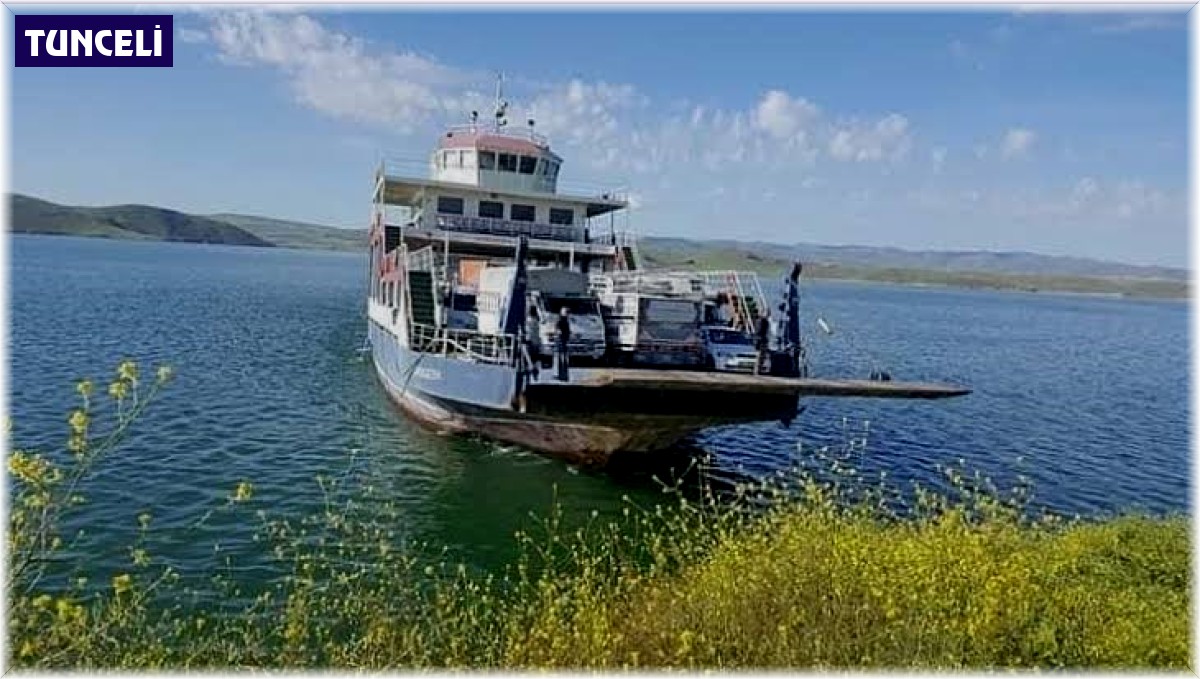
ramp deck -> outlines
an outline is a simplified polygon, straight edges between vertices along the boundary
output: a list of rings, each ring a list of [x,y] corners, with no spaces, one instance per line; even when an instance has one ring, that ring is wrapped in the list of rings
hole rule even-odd
[[[572,368],[571,382],[559,382],[547,376],[529,386],[540,388],[556,387],[569,388],[588,387],[622,389],[654,389],[666,392],[681,391],[714,391],[803,396],[917,399],[935,399],[957,397],[971,393],[970,389],[955,385],[921,382],[861,380],[857,379],[794,378],[738,373],[677,370],[603,368],[596,369]]]

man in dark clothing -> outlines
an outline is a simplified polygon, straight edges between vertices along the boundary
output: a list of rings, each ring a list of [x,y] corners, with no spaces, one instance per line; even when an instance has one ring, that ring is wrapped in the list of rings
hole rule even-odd
[[[540,321],[538,311],[535,306],[530,304],[525,326],[525,338],[530,359],[535,367],[536,374],[536,367],[542,364],[542,352],[540,330]]]
[[[770,324],[769,314],[765,313],[759,317],[756,330],[756,347],[758,355],[756,365],[755,373],[758,374],[764,371],[769,348]]]
[[[557,343],[556,360],[558,365],[557,372],[557,376],[560,381],[568,381],[569,377],[568,373],[570,330],[569,311],[566,306],[563,306],[557,324]]]

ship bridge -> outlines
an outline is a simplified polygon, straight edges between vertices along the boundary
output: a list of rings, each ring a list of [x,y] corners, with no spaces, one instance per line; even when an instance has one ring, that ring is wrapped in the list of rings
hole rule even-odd
[[[636,256],[631,238],[616,225],[615,214],[629,207],[625,191],[618,188],[575,186],[561,193],[558,178],[562,159],[552,151],[545,137],[534,132],[531,120],[528,128],[511,130],[499,122],[487,127],[474,122],[445,130],[427,162],[386,160],[377,167],[373,200],[376,207],[376,229],[397,229],[397,234],[387,239],[393,247],[403,241],[412,251],[433,244],[459,255],[489,258],[512,257],[518,236],[527,237],[532,261],[593,271],[636,268]]]

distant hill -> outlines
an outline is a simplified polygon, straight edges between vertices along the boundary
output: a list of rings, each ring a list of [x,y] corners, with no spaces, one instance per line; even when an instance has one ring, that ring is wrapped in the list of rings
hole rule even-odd
[[[649,237],[642,240],[643,249],[651,253],[662,253],[670,259],[682,257],[710,257],[753,261],[755,257],[768,257],[784,261],[799,260],[806,263],[874,269],[915,269],[931,271],[1150,279],[1188,281],[1187,269],[1158,266],[1129,264],[1076,257],[1042,255],[1024,252],[960,251],[914,251],[888,247],[854,246],[832,246],[800,243],[786,244],[724,240],[698,241],[689,239]]]
[[[726,240],[704,241],[650,236],[639,240],[639,250],[646,268],[722,269],[751,270],[779,276],[797,259],[805,264],[805,277],[1032,291],[1049,290],[1142,297],[1181,298],[1188,296],[1188,270],[1019,252],[957,251],[912,251],[886,247],[783,244]],[[348,229],[248,215],[224,214],[198,216],[150,206],[74,207],[59,205],[20,194],[11,194],[13,232],[133,239],[215,243],[361,252],[365,247],[366,229]]]
[[[338,228],[308,223],[282,220],[257,216],[234,214],[215,214],[208,217],[231,224],[280,247],[334,250],[360,252],[366,249],[367,231],[365,227],[357,229]]]
[[[104,207],[82,207],[61,205],[19,194],[10,194],[11,230],[16,233],[68,235],[128,239],[207,243],[271,247],[273,243],[226,222],[147,205],[123,205]]]
[[[803,263],[805,277],[810,278],[1024,291],[1055,291],[1151,298],[1186,298],[1188,294],[1187,270],[1021,253],[924,253],[882,248],[853,247],[847,248],[807,245],[754,244],[734,241],[697,241],[682,239],[648,237],[638,242],[643,264],[650,269],[748,270],[771,276],[782,276],[797,258]],[[1001,269],[1002,262],[1008,262],[1012,269]],[[925,266],[912,266],[913,262],[925,262]],[[1086,274],[1070,273],[1086,269]]]

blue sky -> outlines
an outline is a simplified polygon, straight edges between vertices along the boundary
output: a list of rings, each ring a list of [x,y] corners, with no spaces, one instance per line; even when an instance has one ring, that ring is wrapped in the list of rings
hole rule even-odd
[[[177,14],[174,69],[12,69],[12,189],[71,204],[150,203],[193,212],[241,212],[353,227],[366,223],[371,172],[379,157],[423,159],[442,125],[463,122],[471,108],[488,109],[496,71],[503,71],[517,122],[532,114],[565,160],[562,180],[628,186],[635,196],[631,224],[642,234],[935,249],[1013,249],[1182,266],[1187,264],[1187,19],[1181,12],[1165,13],[861,12],[538,13],[259,11],[240,9]]]

